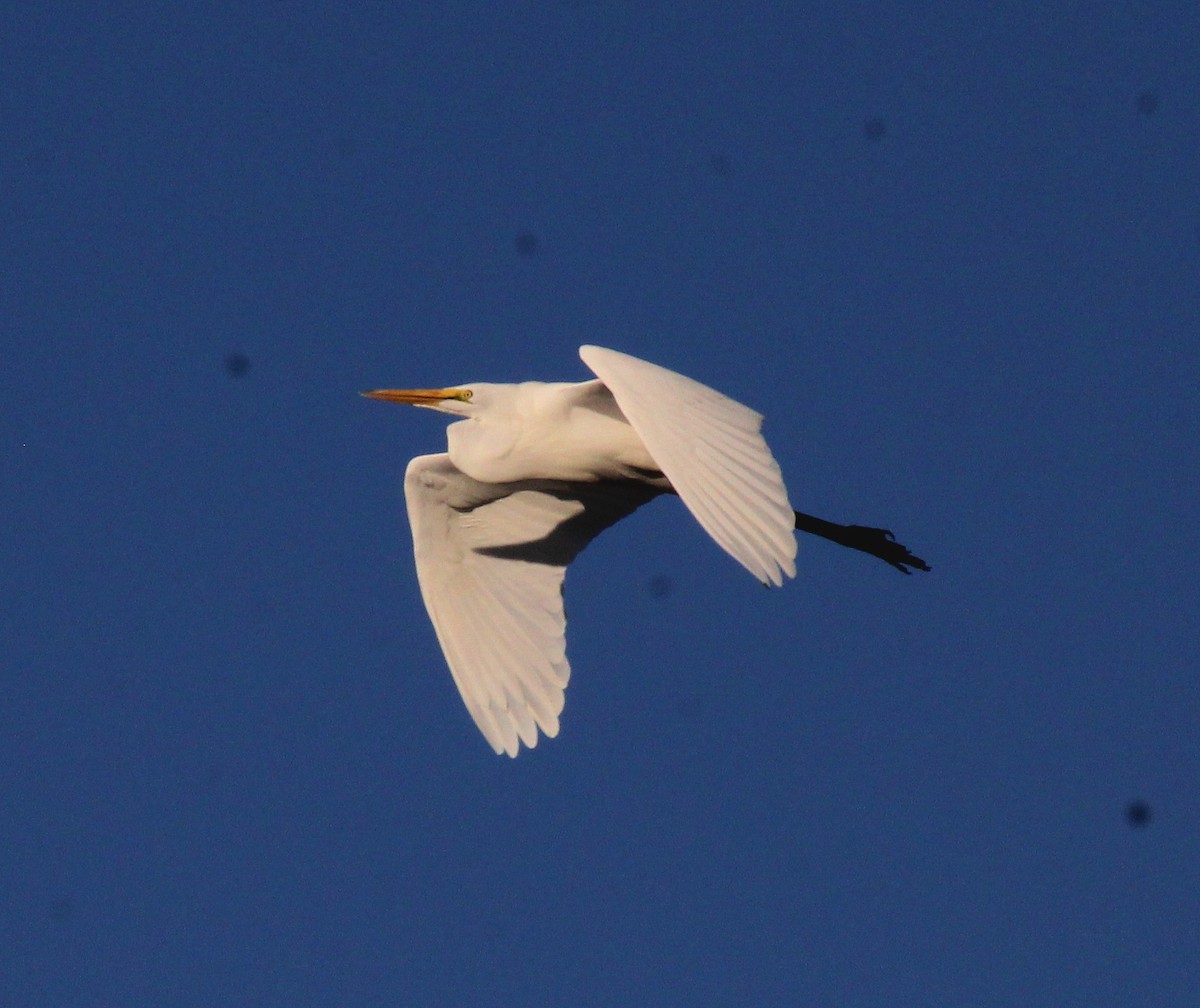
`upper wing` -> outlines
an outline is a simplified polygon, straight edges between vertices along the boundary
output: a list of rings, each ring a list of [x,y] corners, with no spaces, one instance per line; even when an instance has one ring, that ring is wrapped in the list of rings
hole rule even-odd
[[[593,346],[582,346],[579,355],[604,384],[686,506],[717,543],[764,583],[782,584],[783,576],[795,577],[795,518],[778,466],[760,433],[762,415],[687,377],[617,351]]]
[[[547,737],[555,737],[570,671],[566,656],[562,586],[566,565],[601,531],[661,492],[635,483],[542,481],[508,484],[481,484],[459,471],[444,454],[415,457],[406,469],[405,490],[420,589],[452,675],[472,718],[497,753],[517,754],[520,742],[535,747],[538,727]]]

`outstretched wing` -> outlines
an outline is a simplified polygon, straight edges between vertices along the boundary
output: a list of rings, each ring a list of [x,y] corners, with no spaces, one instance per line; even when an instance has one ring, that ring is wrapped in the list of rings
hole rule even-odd
[[[566,657],[562,587],[566,566],[599,533],[659,493],[637,483],[536,481],[508,484],[485,484],[473,480],[454,467],[446,453],[413,458],[405,473],[405,491],[421,593],[457,687],[475,723],[496,752],[516,756],[520,743],[533,748],[539,727],[548,738],[557,735],[570,670]]]
[[[582,346],[579,355],[606,387],[686,506],[715,541],[763,583],[781,584],[784,576],[795,577],[795,518],[778,466],[760,433],[762,415],[690,378],[619,352],[594,346]]]

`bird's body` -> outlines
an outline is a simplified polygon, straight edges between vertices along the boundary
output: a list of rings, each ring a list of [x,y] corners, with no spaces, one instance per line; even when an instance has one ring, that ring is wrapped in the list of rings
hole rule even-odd
[[[762,582],[777,585],[795,575],[796,527],[880,556],[907,573],[905,564],[928,569],[882,530],[835,525],[793,511],[778,466],[760,433],[761,415],[690,378],[616,351],[585,345],[579,354],[599,378],[581,383],[474,384],[447,389],[378,390],[366,396],[434,408],[461,418],[447,429],[448,452],[414,458],[406,471],[405,490],[421,593],[458,688],[475,722],[496,751],[515,756],[521,743],[533,748],[539,733],[556,736],[569,673],[561,592],[566,566],[594,536],[659,494],[676,493],[717,543]]]
[[[448,453],[455,466],[465,474],[484,483],[508,483],[537,478],[587,482],[599,479],[620,479],[656,468],[653,459],[603,383],[597,380],[580,383],[524,382],[514,386],[471,383],[471,405],[482,410],[476,417],[450,425],[447,432]]]

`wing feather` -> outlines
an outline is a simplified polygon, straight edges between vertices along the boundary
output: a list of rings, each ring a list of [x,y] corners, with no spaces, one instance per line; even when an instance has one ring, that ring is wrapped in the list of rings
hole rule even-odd
[[[774,543],[771,534],[775,511],[770,502],[771,483],[756,478],[739,464],[739,460],[722,451],[702,451],[700,456],[727,479],[727,487],[736,487],[747,490],[746,494],[735,500],[721,487],[714,488],[714,498],[723,505],[718,513],[723,520],[736,513],[742,520],[735,531],[740,531],[763,564],[770,564],[773,555]]]
[[[795,517],[777,464],[760,432],[763,417],[749,408],[690,378],[619,352],[594,346],[580,347],[580,357],[611,392],[621,410],[679,496],[705,530],[724,549],[763,583],[781,584],[784,576],[795,577]]]
[[[470,715],[495,752],[515,756],[522,745],[535,747],[539,730],[548,737],[556,736],[570,670],[566,657],[562,586],[567,565],[596,535],[662,491],[636,483],[539,481],[515,484],[486,484],[470,479],[451,463],[448,454],[418,456],[407,466],[405,489],[420,590],[450,670]]]

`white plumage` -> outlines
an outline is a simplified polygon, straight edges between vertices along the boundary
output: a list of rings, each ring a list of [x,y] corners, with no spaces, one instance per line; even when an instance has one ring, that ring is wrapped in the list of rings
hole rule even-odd
[[[454,388],[373,391],[369,397],[433,408],[460,418],[447,429],[448,452],[414,458],[406,470],[405,491],[421,592],[455,682],[474,721],[495,751],[515,756],[521,746],[535,747],[539,733],[556,736],[570,670],[566,655],[562,587],[566,566],[598,533],[659,494],[676,492],[703,528],[729,554],[763,583],[778,585],[795,574],[797,514],[791,507],[779,468],[760,433],[762,415],[691,379],[618,351],[584,345],[579,354],[598,379],[579,383],[472,384]],[[883,556],[876,545],[863,545],[815,528],[806,529]],[[831,530],[848,528],[810,519]]]

